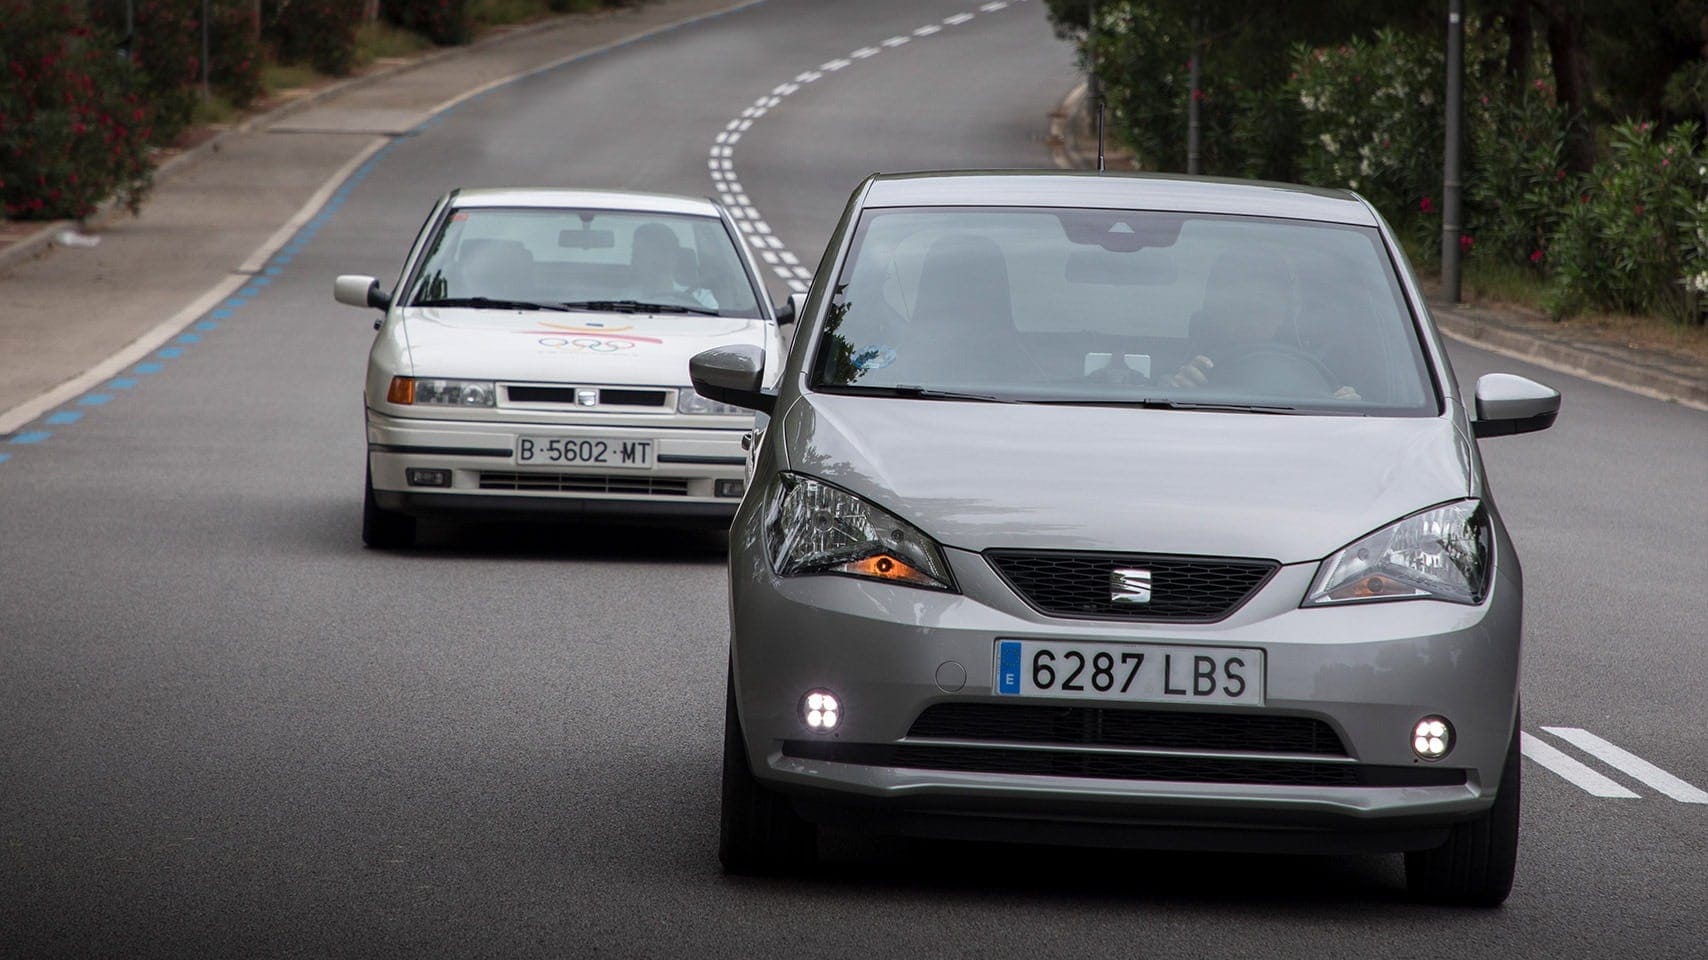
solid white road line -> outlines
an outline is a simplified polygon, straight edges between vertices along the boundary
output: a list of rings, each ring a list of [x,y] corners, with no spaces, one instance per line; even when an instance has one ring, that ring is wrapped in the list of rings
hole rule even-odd
[[[1521,735],[1522,753],[1564,779],[1594,796],[1608,798],[1637,798],[1637,794],[1564,753],[1548,743],[1524,731]]]
[[[1635,779],[1680,802],[1695,804],[1708,804],[1708,793],[1690,784],[1645,760],[1583,729],[1572,727],[1553,727],[1543,726],[1543,730],[1572,744],[1580,749]]]
[[[279,228],[245,260],[236,273],[227,276],[175,314],[81,374],[38,396],[0,413],[0,434],[10,433],[84,393],[144,358],[178,334],[193,321],[215,307],[253,279],[253,275],[306,223],[315,216],[344,181],[388,143],[386,138],[376,138],[342,166]]]

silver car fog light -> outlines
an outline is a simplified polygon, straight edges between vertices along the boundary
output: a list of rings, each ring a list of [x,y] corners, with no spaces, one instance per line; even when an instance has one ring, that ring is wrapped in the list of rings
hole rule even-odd
[[[1439,760],[1446,756],[1453,748],[1453,730],[1451,725],[1444,717],[1430,716],[1417,721],[1412,732],[1412,748],[1418,757],[1425,760]]]
[[[803,696],[800,705],[802,720],[809,730],[818,733],[829,733],[838,726],[841,718],[841,706],[834,694],[824,690],[813,690]]]

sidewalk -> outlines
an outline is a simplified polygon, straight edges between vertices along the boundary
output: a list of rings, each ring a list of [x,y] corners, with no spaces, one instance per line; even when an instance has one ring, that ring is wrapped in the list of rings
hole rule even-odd
[[[1659,399],[1708,410],[1708,365],[1688,354],[1632,344],[1612,332],[1576,325],[1557,323],[1544,316],[1508,305],[1449,303],[1437,297],[1438,285],[1425,281],[1424,291],[1437,326],[1449,337],[1558,371],[1608,384]],[[1058,166],[1067,169],[1093,169],[1096,165],[1096,122],[1086,105],[1086,84],[1081,84],[1069,92],[1050,119],[1049,141]],[[1105,169],[1135,170],[1133,156],[1106,141]]]
[[[745,6],[753,0],[654,0],[643,5],[565,16],[495,31],[472,45],[429,52],[420,58],[380,64],[365,74],[314,88],[172,157],[157,172],[155,186],[137,218],[109,207],[88,221],[99,245],[59,244],[57,237],[76,223],[0,224],[0,440],[158,347],[247,281],[365,157],[449,105],[490,86],[662,29]]]

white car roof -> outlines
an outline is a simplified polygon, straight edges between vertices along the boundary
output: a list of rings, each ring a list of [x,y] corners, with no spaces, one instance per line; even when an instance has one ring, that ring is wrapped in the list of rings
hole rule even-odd
[[[677,195],[643,192],[529,187],[525,188],[471,188],[457,191],[452,203],[459,207],[483,207],[590,208],[717,217],[719,213],[718,206],[709,199]]]

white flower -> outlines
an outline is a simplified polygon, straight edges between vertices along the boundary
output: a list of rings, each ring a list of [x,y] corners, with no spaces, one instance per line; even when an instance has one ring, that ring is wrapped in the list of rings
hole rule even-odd
[[[1687,285],[1695,291],[1699,293],[1708,293],[1708,271],[1704,271],[1692,277],[1687,279]]]
[[[1326,151],[1331,154],[1338,154],[1338,145],[1332,136],[1328,133],[1324,133],[1319,136],[1319,140]]]

